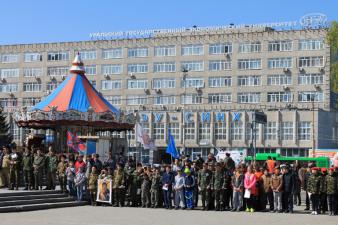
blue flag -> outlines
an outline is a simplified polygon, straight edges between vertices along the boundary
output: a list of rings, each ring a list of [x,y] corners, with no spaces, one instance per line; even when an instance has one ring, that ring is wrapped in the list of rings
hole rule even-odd
[[[180,155],[176,148],[174,138],[171,133],[169,129],[168,132],[169,130],[169,138],[168,145],[166,151],[166,153],[170,154],[173,158],[177,159],[181,156]]]

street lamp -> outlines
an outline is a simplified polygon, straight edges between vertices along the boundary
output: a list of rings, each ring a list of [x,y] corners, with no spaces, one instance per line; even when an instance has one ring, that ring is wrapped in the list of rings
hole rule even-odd
[[[182,149],[184,154],[185,152],[185,121],[186,123],[185,118],[185,112],[186,96],[186,79],[188,75],[188,69],[184,67],[182,70],[182,80],[184,87],[184,95],[183,100],[184,98],[182,109],[183,118],[183,122],[182,139],[183,137],[182,142],[182,146],[183,144]]]

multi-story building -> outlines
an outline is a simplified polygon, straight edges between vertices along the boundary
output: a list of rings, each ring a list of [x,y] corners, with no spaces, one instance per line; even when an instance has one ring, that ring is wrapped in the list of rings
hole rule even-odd
[[[219,149],[235,150],[240,149],[250,149],[251,135],[255,131],[257,152],[276,152],[286,156],[294,155],[307,156],[311,148],[338,148],[338,114],[333,104],[336,97],[330,88],[330,47],[326,42],[327,29],[307,29],[278,31],[273,29],[248,27],[240,29],[226,29],[214,31],[189,31],[177,33],[159,34],[149,38],[130,38],[111,40],[98,40],[74,42],[7,45],[0,46],[0,104],[10,113],[23,106],[30,107],[34,105],[51,92],[67,75],[71,60],[78,51],[85,64],[87,78],[112,104],[124,110],[136,112],[143,128],[148,130],[151,137],[155,139],[156,151],[140,150],[143,160],[147,161],[149,157],[156,161],[168,159],[165,153],[169,128],[174,137],[178,148],[193,157],[199,154],[204,156]],[[251,114],[255,109],[267,113],[267,125],[260,124],[252,133],[251,124]],[[25,132],[12,123],[12,132],[16,141],[20,144],[24,137]],[[130,137],[130,151],[138,151],[134,133],[119,135]]]

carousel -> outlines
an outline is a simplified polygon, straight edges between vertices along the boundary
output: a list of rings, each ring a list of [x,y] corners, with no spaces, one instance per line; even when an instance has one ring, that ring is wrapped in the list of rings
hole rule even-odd
[[[135,118],[133,113],[127,115],[112,105],[94,88],[85,75],[84,65],[77,53],[70,69],[70,75],[47,97],[31,109],[23,108],[15,114],[15,120],[18,126],[24,128],[28,128],[36,130],[52,130],[54,135],[54,140],[53,144],[56,150],[60,151],[67,148],[67,142],[66,133],[71,132],[78,135],[83,138],[101,139],[99,134],[106,133],[129,131],[133,129],[135,124]],[[107,135],[104,136],[107,140]]]

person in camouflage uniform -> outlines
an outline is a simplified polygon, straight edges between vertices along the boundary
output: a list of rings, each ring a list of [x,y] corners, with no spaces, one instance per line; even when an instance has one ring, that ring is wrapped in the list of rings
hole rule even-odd
[[[334,216],[337,209],[336,210],[337,201],[336,197],[338,190],[338,180],[336,176],[334,174],[334,168],[332,167],[333,168],[329,168],[329,172],[327,176],[326,174],[325,181],[325,183],[327,198],[329,213],[330,216]]]
[[[126,190],[126,198],[127,206],[130,206],[131,200],[132,181],[132,175],[135,169],[136,168],[132,167],[131,163],[128,161],[126,164],[124,169],[125,173]]]
[[[122,207],[124,206],[125,194],[125,174],[121,164],[119,164],[118,163],[117,168],[114,172],[113,184],[114,200],[114,205],[115,207],[119,206]]]
[[[327,169],[326,168],[322,168],[321,171],[321,175],[320,173],[321,178],[320,193],[320,205],[321,213],[324,214],[325,214],[328,209],[327,201],[327,197],[326,190],[327,189],[325,180],[326,178],[327,173]]]
[[[140,166],[138,166],[136,170],[134,170],[131,176],[131,187],[130,191],[131,205],[133,207],[137,207],[141,205],[141,184],[142,180],[143,168]]]
[[[223,196],[222,189],[224,181],[224,173],[223,171],[220,163],[217,163],[216,165],[216,169],[213,173],[213,177],[212,184],[214,192],[216,204],[215,210],[218,211],[220,211],[223,204]]]
[[[18,154],[15,148],[12,151],[11,155],[10,153],[10,188],[8,189],[13,190],[14,190],[14,186],[16,190],[18,190],[20,178],[20,167],[21,163],[20,162],[21,158],[19,154],[19,152]]]
[[[147,173],[144,173],[142,177],[141,192],[141,197],[142,207],[145,208],[149,208],[151,204],[150,193],[151,185],[151,181]]]
[[[204,163],[203,165],[203,169],[199,171],[198,176],[198,182],[199,190],[201,194],[202,200],[202,206],[203,210],[209,210],[210,206],[210,201],[209,203],[211,191],[212,172],[208,168],[208,163]]]
[[[223,201],[222,210],[230,210],[230,203],[232,203],[232,196],[233,190],[231,185],[232,183],[232,177],[231,173],[232,173],[229,169],[225,168],[224,169],[223,171],[224,175],[224,180],[222,188],[222,195]]]
[[[34,175],[34,179],[35,183],[34,186],[35,190],[38,190],[40,186],[41,191],[42,189],[42,174],[44,166],[45,161],[43,156],[42,156],[40,148],[39,150],[38,148],[36,156],[34,157],[33,166],[34,170],[33,171]]]
[[[309,178],[308,180],[307,189],[308,193],[309,193],[312,204],[312,215],[316,215],[320,213],[319,203],[320,201],[320,194],[321,178],[318,172],[319,168],[317,167],[312,167],[311,169],[312,173]]]
[[[57,176],[59,181],[61,193],[66,193],[67,187],[66,189],[67,182],[66,171],[67,167],[67,163],[65,161],[66,158],[65,155],[61,155],[60,159],[61,159],[57,167]]]
[[[33,161],[32,157],[28,148],[25,148],[25,152],[22,159],[22,164],[24,179],[25,186],[24,190],[32,189],[31,188],[32,184],[31,183],[32,169],[33,165]]]
[[[159,200],[161,184],[161,176],[158,168],[157,167],[151,177],[151,191],[150,189],[151,195],[151,206],[154,208],[158,208],[159,206]]]
[[[56,154],[55,156],[54,152],[52,148],[49,148],[49,152],[45,160],[46,160],[47,178],[47,185],[46,190],[51,190],[51,189],[55,190],[56,182],[55,183],[56,177],[56,173],[58,164],[58,160]]]
[[[89,176],[88,184],[88,188],[89,192],[90,200],[91,205],[95,205],[96,207],[96,196],[97,192],[98,176],[96,166],[94,166],[91,168],[92,170]]]

